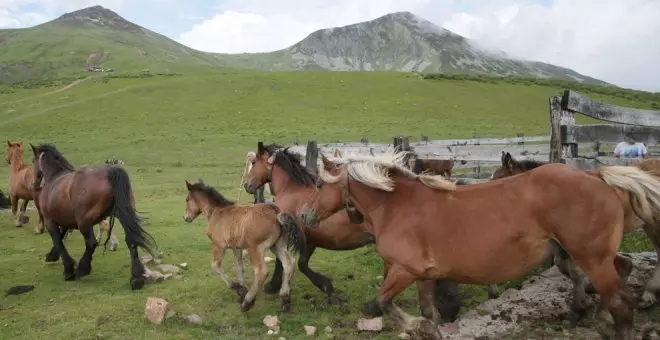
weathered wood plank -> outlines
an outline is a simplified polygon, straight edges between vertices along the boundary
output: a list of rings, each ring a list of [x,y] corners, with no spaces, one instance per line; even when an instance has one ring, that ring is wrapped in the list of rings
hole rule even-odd
[[[472,155],[476,154],[483,155],[501,155],[501,152],[508,152],[513,155],[540,154],[549,154],[549,145],[538,145],[526,145],[522,146],[514,145],[509,145],[493,146],[489,145],[483,146],[449,146],[445,147],[429,146],[417,146],[413,151],[419,155],[424,154],[447,155],[447,156]]]
[[[410,147],[415,147],[421,145],[447,146],[470,145],[489,145],[506,144],[531,143],[550,142],[550,136],[524,136],[522,137],[494,138],[459,139],[437,140],[433,140],[426,142],[422,141],[410,142]],[[318,146],[320,149],[331,148],[373,147],[378,148],[382,147],[386,148],[392,146],[392,144],[378,143],[346,142],[338,142],[336,143],[319,143]]]
[[[588,125],[562,125],[561,130],[562,143],[581,143],[598,141],[602,143],[610,143],[615,144],[623,141],[624,134],[629,132],[635,134],[635,139],[648,145],[658,145],[660,142],[660,127],[606,124],[590,124]]]
[[[586,170],[594,170],[604,165],[618,165],[629,166],[640,161],[636,159],[628,159],[609,157],[587,158],[579,158],[567,158],[562,160],[567,164],[579,169]]]
[[[627,124],[651,127],[650,126],[660,127],[660,111],[656,110],[648,110],[625,107],[605,103],[591,99],[576,92],[571,90],[565,90],[562,99],[561,105],[563,109],[581,113],[596,119],[602,120],[614,123]]]

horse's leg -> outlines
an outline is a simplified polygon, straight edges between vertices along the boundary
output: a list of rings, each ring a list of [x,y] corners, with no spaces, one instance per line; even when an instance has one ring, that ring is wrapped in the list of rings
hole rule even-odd
[[[274,294],[278,292],[281,288],[282,282],[282,278],[283,266],[281,261],[277,256],[276,258],[275,267],[273,275],[271,279],[264,287],[264,292],[268,294]]]
[[[499,297],[500,293],[499,288],[497,284],[492,284],[488,286],[488,299],[495,299]]]
[[[418,296],[419,304],[422,316],[432,321],[437,324],[443,323],[440,314],[436,308],[434,303],[435,299],[435,288],[436,280],[417,280],[416,282],[418,290]]]
[[[52,221],[48,220],[45,223],[50,235],[55,249],[57,253],[61,256],[64,269],[64,275],[65,281],[75,280],[75,262],[66,249],[63,242],[60,229]]]
[[[284,276],[282,282],[282,286],[279,293],[281,301],[280,310],[282,312],[290,312],[291,308],[291,281],[295,265],[295,257],[287,248],[287,244],[286,239],[280,238],[275,247],[276,256],[282,260]]]
[[[364,305],[363,309],[363,313],[368,316],[373,317],[378,317],[383,315],[383,312],[381,308],[379,303],[378,298],[374,298],[372,301]],[[383,273],[384,281],[387,276],[387,274],[389,270],[390,265],[388,262],[384,261],[384,275]]]
[[[22,199],[22,204],[21,202],[20,208],[18,212],[17,221],[17,227],[22,227],[24,224],[24,220],[25,214],[29,200],[27,199]]]
[[[657,302],[656,295],[660,294],[660,223],[657,223],[652,226],[645,225],[644,228],[648,236],[655,248],[657,256],[657,260],[652,277],[646,284],[644,292],[641,298],[641,301],[639,305],[642,308],[647,308],[652,306]]]
[[[131,275],[130,284],[132,290],[136,290],[140,289],[144,286],[145,282],[145,266],[140,260],[138,253],[138,247],[135,243],[129,242],[128,236],[125,239],[129,252],[131,259]]]
[[[267,276],[268,269],[263,257],[264,257],[263,248],[259,245],[248,250],[248,254],[253,268],[254,278],[250,289],[247,293],[241,305],[241,311],[245,312],[251,309],[255,302],[258,291],[262,288]]]
[[[18,209],[18,199],[15,194],[10,194],[10,199],[11,211],[13,216],[16,220],[16,222],[15,226],[17,227],[21,227],[22,225],[19,220],[17,215]]]
[[[35,197],[34,202],[38,215],[38,224],[35,229],[35,233],[40,234],[44,233],[44,218],[42,213],[37,195],[35,193]]]
[[[57,249],[54,244],[53,245],[49,253],[46,255],[45,260],[46,263],[53,263],[58,261],[60,257],[59,251]],[[61,228],[57,228],[58,234],[59,232],[59,237],[63,240],[65,235],[67,234],[67,229]]]
[[[217,246],[214,242],[212,253],[212,269],[217,273],[230,289],[232,288],[232,284],[229,278],[224,271],[222,267],[222,262],[227,248]]]
[[[84,238],[86,247],[83,255],[78,263],[78,267],[76,273],[77,278],[81,278],[90,274],[92,269],[91,264],[94,252],[98,244],[94,236],[93,228],[94,224],[82,224],[80,231]]]
[[[415,281],[415,276],[410,273],[400,266],[396,264],[392,264],[389,269],[384,281],[381,285],[379,290],[378,299],[382,311],[393,318],[394,320],[403,330],[414,338],[419,337],[425,339],[443,339],[437,326],[427,319],[422,317],[413,317],[401,309],[393,303],[393,299]]]
[[[443,321],[448,322],[454,322],[458,316],[458,313],[463,304],[463,296],[458,283],[447,279],[434,280],[435,299],[434,297],[435,306]]]
[[[248,291],[246,287],[244,276],[244,268],[243,253],[242,249],[233,249],[234,262],[237,274],[237,282],[233,282],[231,285],[231,289],[235,290],[239,298],[238,302],[241,303],[244,299]]]
[[[331,279],[310,269],[309,266],[309,261],[314,252],[316,248],[316,245],[308,243],[304,252],[301,253],[298,260],[298,267],[301,272],[319,289],[327,295],[328,299],[333,295],[334,289]]]

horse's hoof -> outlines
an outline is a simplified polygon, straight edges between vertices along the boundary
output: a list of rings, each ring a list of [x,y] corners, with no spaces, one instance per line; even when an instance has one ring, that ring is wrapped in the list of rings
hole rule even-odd
[[[250,310],[254,305],[256,299],[251,300],[253,301],[243,301],[240,306],[241,312],[246,312]]]
[[[290,295],[286,295],[281,297],[280,312],[283,313],[290,313],[291,311],[291,306],[292,304]]]
[[[131,289],[134,290],[138,290],[143,288],[145,284],[145,282],[144,278],[140,277],[132,277],[130,281]]]
[[[429,320],[425,318],[420,318],[415,324],[411,333],[418,336],[422,339],[442,340],[443,338],[438,326]],[[417,338],[414,335],[413,338]]]
[[[246,287],[242,285],[237,282],[233,282],[229,288],[233,290],[237,293],[238,297],[238,302],[241,303],[244,299],[248,291]]]
[[[77,278],[74,272],[73,271],[70,273],[64,273],[64,280],[67,281],[73,281],[77,279]]]
[[[272,281],[270,282],[264,286],[263,291],[268,294],[274,294],[278,292],[281,288],[281,284],[277,284]]]
[[[90,275],[91,271],[91,265],[89,266],[79,266],[76,271],[76,277],[79,278],[81,278]]]
[[[365,315],[373,318],[382,316],[383,314],[382,309],[381,311],[380,305],[376,299],[375,299],[370,302],[364,305],[362,311]]]

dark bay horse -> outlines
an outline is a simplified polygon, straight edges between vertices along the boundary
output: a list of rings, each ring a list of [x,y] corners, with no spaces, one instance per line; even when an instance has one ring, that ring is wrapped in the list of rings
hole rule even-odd
[[[34,178],[34,166],[25,164],[23,158],[23,142],[13,142],[7,141],[6,154],[6,160],[10,167],[9,186],[9,192],[11,209],[12,213],[16,219],[16,227],[22,227],[29,219],[25,214],[27,206],[30,200],[34,200],[39,219],[38,225],[35,228],[35,233],[43,233],[43,217],[40,211],[38,201],[32,185]],[[19,200],[23,201],[19,209]]]
[[[314,227],[323,219],[351,204],[363,215],[366,227],[375,235],[377,252],[385,262],[387,273],[378,293],[378,300],[384,313],[392,317],[407,333],[442,339],[436,324],[438,317],[431,308],[432,321],[426,318],[413,318],[394,304],[392,300],[413,282],[428,295],[433,295],[429,280],[449,279],[468,284],[494,284],[518,278],[536,267],[550,255],[548,244],[552,240],[558,243],[589,277],[601,298],[600,312],[609,311],[614,321],[614,338],[633,340],[634,297],[620,279],[615,259],[625,229],[635,216],[646,221],[653,221],[653,213],[660,210],[660,181],[638,168],[621,166],[601,167],[594,176],[564,164],[550,164],[509,178],[466,186],[458,186],[440,176],[416,175],[401,162],[405,154],[387,153],[376,157],[358,156],[339,161],[339,175],[332,175],[321,169],[318,195],[304,208],[301,217],[307,226]]]
[[[248,193],[252,193],[269,182],[273,193],[277,196],[276,205],[284,212],[288,212],[298,215],[307,200],[316,193],[315,186],[317,179],[317,174],[312,173],[303,165],[296,154],[290,153],[288,149],[275,144],[264,146],[262,142],[258,142],[258,151],[251,168],[245,178],[245,189]],[[306,251],[300,254],[298,261],[299,270],[319,289],[331,297],[334,291],[331,279],[309,268],[309,261],[316,248],[340,251],[357,249],[373,243],[373,235],[367,231],[366,226],[357,220],[351,220],[345,211],[338,211],[323,221],[319,228],[303,228],[307,240]],[[462,297],[457,284],[447,280],[438,280],[436,289],[438,293],[436,305],[443,319],[449,321],[454,321],[462,304]],[[278,291],[282,280],[282,262],[277,258],[274,273],[270,281],[266,286],[266,292],[272,294]],[[373,316],[378,316],[382,313],[376,300],[365,305],[364,313]],[[328,161],[325,157],[321,157],[324,162]]]
[[[549,163],[532,160],[516,160],[507,152],[502,152],[501,166],[494,171],[491,180],[495,180],[520,174],[547,164]],[[654,273],[646,285],[640,300],[639,306],[645,308],[653,306],[657,302],[657,297],[660,293],[660,264],[656,264]],[[641,228],[645,231],[656,251],[658,258],[660,258],[660,223],[648,224],[642,220],[638,220],[637,223],[631,223],[629,228],[624,231],[628,233]],[[660,179],[660,160],[654,159],[646,159],[630,166],[643,170]],[[589,281],[586,284],[587,291],[594,290]],[[578,291],[578,298],[584,299],[584,292]],[[596,175],[598,172],[586,171],[588,173]],[[657,220],[660,220],[660,216],[656,216]]]
[[[64,277],[66,281],[78,279],[90,274],[93,253],[98,245],[92,227],[110,215],[118,218],[125,232],[125,239],[131,258],[131,275],[130,284],[132,289],[141,289],[145,282],[145,269],[139,258],[137,248],[140,247],[153,255],[152,248],[156,245],[153,237],[142,228],[143,219],[137,215],[129,177],[126,171],[121,167],[110,165],[95,167],[86,167],[76,170],[52,144],[42,144],[37,147],[31,145],[34,155],[35,172],[34,185],[39,191],[40,205],[44,219],[44,224],[52,239],[53,247],[46,257],[46,262],[56,262],[61,255],[64,268]],[[63,238],[68,229],[78,229],[84,237],[86,249],[76,268],[75,262],[64,246]],[[114,219],[110,219],[110,231],[112,230]],[[44,185],[38,189],[43,179]]]

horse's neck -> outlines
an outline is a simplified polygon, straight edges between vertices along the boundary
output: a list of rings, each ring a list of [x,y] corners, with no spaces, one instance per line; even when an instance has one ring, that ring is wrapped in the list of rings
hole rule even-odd
[[[271,178],[271,184],[272,188],[275,193],[278,200],[280,200],[284,197],[288,197],[291,195],[300,195],[301,193],[308,194],[315,189],[296,183],[293,179],[292,180],[286,172],[278,167],[273,167]]]
[[[13,174],[14,173],[15,173],[27,167],[28,166],[24,163],[22,155],[19,156],[15,155],[17,156],[12,156],[11,161],[10,168]]]

